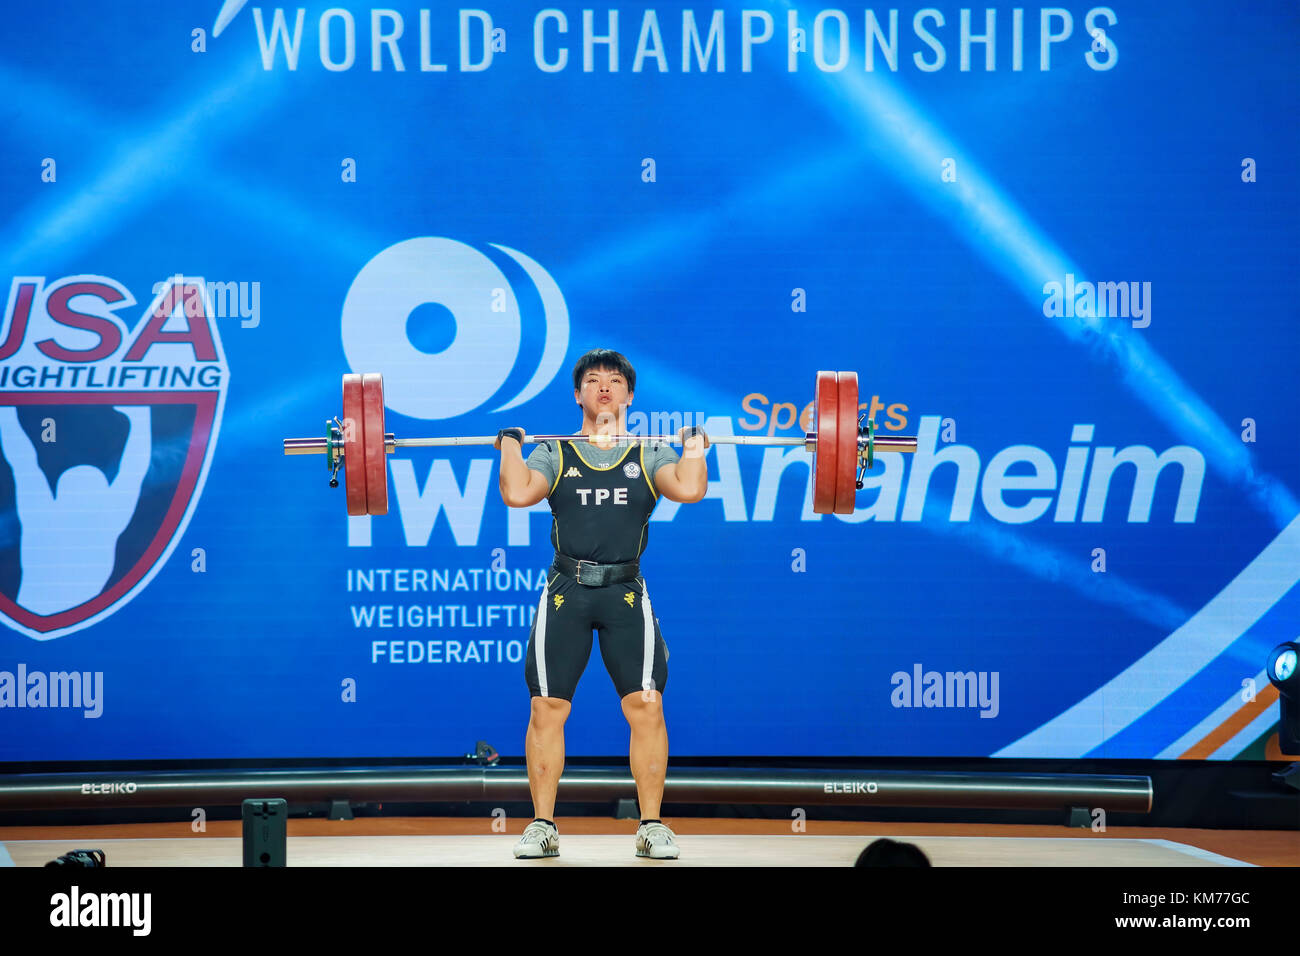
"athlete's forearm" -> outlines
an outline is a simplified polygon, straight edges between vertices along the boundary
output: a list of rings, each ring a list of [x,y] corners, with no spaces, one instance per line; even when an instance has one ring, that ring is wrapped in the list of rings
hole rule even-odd
[[[676,473],[678,481],[682,488],[694,501],[702,499],[707,489],[707,468],[704,455],[700,453],[698,457],[683,456],[676,465]]]
[[[523,458],[519,444],[511,439],[503,439],[499,479],[499,487],[504,502],[508,505],[526,492],[529,482],[529,470]]]

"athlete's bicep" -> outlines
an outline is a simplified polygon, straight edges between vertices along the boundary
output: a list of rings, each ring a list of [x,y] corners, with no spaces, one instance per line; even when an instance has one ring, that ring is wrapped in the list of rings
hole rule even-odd
[[[528,472],[528,483],[521,501],[516,507],[530,507],[540,502],[548,496],[550,489],[550,483],[546,475],[530,468]]]
[[[680,484],[676,471],[676,463],[669,463],[660,466],[654,473],[654,485],[660,495],[673,501],[681,502],[686,501],[687,497]]]

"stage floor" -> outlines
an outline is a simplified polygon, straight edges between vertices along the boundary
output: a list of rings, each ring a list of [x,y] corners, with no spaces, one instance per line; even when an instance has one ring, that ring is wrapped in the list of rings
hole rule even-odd
[[[766,866],[851,866],[865,846],[881,835],[917,844],[936,866],[1050,867],[1054,866],[1173,867],[1300,865],[1300,831],[1232,831],[1111,828],[1104,832],[1060,827],[858,823],[807,821],[805,832],[792,832],[792,824],[768,820],[702,819],[665,820],[677,833],[681,856],[677,861],[652,861],[634,856],[635,822],[598,818],[560,818],[560,857],[544,860],[516,861],[510,852],[526,820],[506,820],[504,833],[492,831],[493,820],[460,818],[371,818],[348,821],[290,819],[287,852],[288,866]],[[105,850],[108,866],[242,866],[239,821],[218,821],[196,834],[184,823],[72,827],[0,827],[0,865],[40,866],[72,849],[93,847]]]

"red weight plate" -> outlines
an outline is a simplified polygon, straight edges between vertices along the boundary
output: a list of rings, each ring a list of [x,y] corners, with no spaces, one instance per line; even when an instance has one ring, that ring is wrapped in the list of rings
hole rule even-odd
[[[344,465],[347,511],[348,515],[363,515],[367,513],[367,499],[366,472],[364,458],[364,441],[363,390],[362,375],[346,373],[343,377],[343,415]]]
[[[368,507],[367,512],[373,515],[385,515],[388,509],[387,490],[387,475],[382,377],[377,373],[367,373],[362,376],[363,390],[363,411],[365,423],[365,442],[364,453]]]
[[[854,511],[856,495],[858,396],[858,382],[856,373],[840,371],[837,375],[838,410],[835,506],[834,511],[838,514],[850,514]]]
[[[838,444],[838,391],[835,371],[819,371],[817,375],[814,401],[816,414],[815,426],[816,444],[813,461],[813,511],[819,514],[831,514],[835,510]]]

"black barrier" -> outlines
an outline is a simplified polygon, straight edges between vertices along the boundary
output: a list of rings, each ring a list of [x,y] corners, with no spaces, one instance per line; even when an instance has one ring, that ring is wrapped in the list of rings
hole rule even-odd
[[[116,807],[212,806],[237,805],[249,797],[274,793],[294,802],[349,802],[530,801],[526,770],[498,767],[401,769],[255,770],[216,772],[151,772],[109,777],[83,774],[15,774],[0,782],[0,810],[104,808],[108,794]],[[1152,809],[1153,789],[1150,777],[1088,774],[911,771],[691,769],[669,773],[663,799],[665,803],[787,804],[1030,810],[1052,810],[1085,807],[1145,814]],[[598,769],[574,768],[566,770],[559,784],[559,799],[567,801],[613,801],[637,795],[630,773]]]

